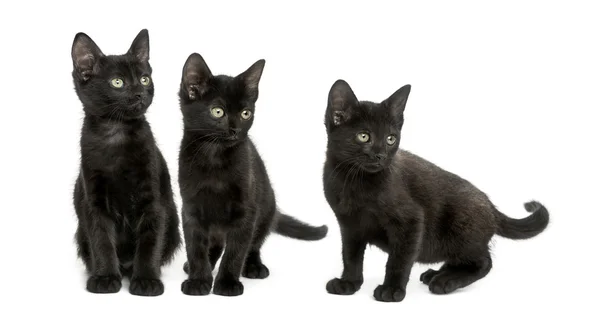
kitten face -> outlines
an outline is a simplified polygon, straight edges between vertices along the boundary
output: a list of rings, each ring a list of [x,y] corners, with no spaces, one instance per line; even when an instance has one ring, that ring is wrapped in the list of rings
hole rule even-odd
[[[199,54],[195,53],[190,55],[184,67],[183,72],[180,93],[181,110],[183,115],[185,129],[206,136],[207,140],[230,146],[234,145],[246,138],[254,120],[255,103],[258,97],[258,86],[265,62],[262,58],[244,72],[235,77],[221,75],[213,76],[203,58]]]
[[[151,76],[152,70],[149,62],[149,41],[148,32],[144,29],[135,38],[128,52],[122,55],[104,55],[100,49],[88,35],[79,32],[75,37],[72,49],[73,68],[73,77],[76,91],[84,106],[85,112],[92,115],[111,118],[115,120],[122,119],[131,119],[143,116],[153,100],[154,88]]]
[[[328,134],[328,151],[338,162],[359,168],[369,173],[376,173],[388,168],[399,147],[401,129],[404,121],[403,114],[407,99],[410,92],[410,85],[403,86],[391,96],[380,103],[376,103],[358,100],[349,85],[344,80],[337,80],[330,90],[325,122]]]

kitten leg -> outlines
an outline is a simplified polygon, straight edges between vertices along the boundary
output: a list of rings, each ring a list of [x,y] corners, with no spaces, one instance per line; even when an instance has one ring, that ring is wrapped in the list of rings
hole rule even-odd
[[[139,192],[139,203],[135,210],[140,213],[139,219],[136,228],[136,236],[137,240],[133,263],[133,270],[129,290],[131,294],[143,296],[157,296],[163,294],[164,290],[164,286],[160,278],[161,270],[162,253],[164,245],[164,237],[166,222],[166,216],[163,209],[158,200],[154,196],[150,184],[143,184],[148,190]]]
[[[119,263],[115,246],[116,234],[115,223],[109,216],[106,193],[106,180],[100,176],[90,172],[85,187],[87,194],[87,204],[83,203],[83,215],[82,219],[85,227],[86,239],[89,244],[89,253],[91,261],[91,275],[88,279],[86,289],[93,293],[117,293],[121,288],[121,276],[119,270]]]
[[[210,247],[208,252],[209,254],[209,260],[211,267],[212,270],[214,270],[215,266],[222,254],[224,249],[224,243],[223,238],[219,236],[220,237],[211,237]],[[189,263],[185,261],[183,268],[184,272],[189,275]]]
[[[208,229],[200,225],[197,218],[191,213],[193,209],[190,205],[183,203],[182,218],[187,257],[188,260],[184,266],[184,270],[188,273],[188,279],[183,282],[181,286],[182,292],[187,295],[208,295],[211,290],[213,282],[212,270],[209,258],[209,251],[210,237]]]
[[[161,295],[164,291],[164,286],[160,278],[160,272],[165,240],[165,235],[169,211],[162,204],[160,200],[160,189],[156,187],[155,181],[147,176],[153,175],[153,172],[146,170],[141,170],[137,178],[142,180],[138,186],[136,196],[136,203],[132,211],[136,213],[137,222],[135,226],[136,241],[133,262],[133,271],[129,288],[129,293],[142,296],[156,296]]]
[[[253,245],[250,252],[249,252],[245,262],[243,273],[242,273],[244,277],[252,279],[264,279],[270,275],[269,269],[263,264],[260,255],[260,246]]]
[[[271,221],[264,221],[256,228],[254,236],[251,247],[245,262],[242,274],[243,277],[254,279],[263,279],[271,275],[267,266],[263,264],[260,254],[260,250],[266,238],[270,231],[271,227]]]
[[[401,301],[405,298],[407,285],[412,267],[417,257],[420,244],[422,229],[422,222],[415,219],[401,219],[389,218],[389,222],[385,228],[389,241],[389,246],[390,250],[386,267],[386,272],[383,284],[378,286],[374,292],[374,296],[377,301],[390,302],[397,302]]]
[[[452,292],[459,288],[463,288],[486,276],[492,268],[492,261],[488,250],[486,250],[477,257],[454,263],[448,263],[442,267],[437,275],[432,278],[429,284],[430,291],[435,294],[447,294]]]
[[[215,281],[213,293],[218,295],[229,296],[237,296],[243,294],[244,287],[239,280],[245,260],[249,251],[252,238],[252,224],[247,224],[242,227],[230,230],[227,235],[226,248],[220,265],[219,272]]]
[[[351,295],[358,291],[362,285],[363,281],[363,270],[364,254],[366,247],[366,241],[360,240],[355,233],[347,229],[341,227],[342,239],[343,272],[341,278],[335,278],[329,281],[326,286],[326,289],[328,293],[340,295]]]

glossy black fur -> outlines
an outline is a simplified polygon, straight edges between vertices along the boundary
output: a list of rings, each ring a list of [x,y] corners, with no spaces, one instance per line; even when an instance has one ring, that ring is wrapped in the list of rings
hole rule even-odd
[[[210,293],[213,282],[212,271],[224,251],[223,257],[214,285],[213,294],[235,296],[243,293],[243,286],[239,279],[240,274],[248,278],[266,278],[270,270],[261,262],[260,249],[271,230],[289,237],[305,240],[319,240],[326,236],[327,226],[313,227],[278,212],[274,195],[265,166],[253,143],[248,137],[248,132],[252,125],[258,93],[258,86],[265,60],[259,60],[246,71],[235,77],[220,75],[214,77],[202,57],[194,52],[188,59],[184,67],[180,92],[180,106],[184,121],[184,135],[181,143],[179,163],[179,182],[183,202],[182,219],[188,260],[183,269],[190,275],[182,285],[182,292],[189,295],[206,295]],[[211,109],[220,106],[225,114],[219,118],[211,115]],[[252,115],[245,119],[241,116],[244,111],[251,111]]]
[[[81,133],[81,161],[80,172],[74,188],[74,204],[78,220],[76,239],[79,255],[83,260],[90,275],[87,284],[87,290],[94,293],[114,293],[120,291],[122,275],[130,276],[131,280],[129,291],[134,295],[155,296],[163,293],[164,287],[160,280],[161,266],[170,261],[181,244],[177,211],[173,198],[170,176],[164,159],[155,142],[149,125],[144,115],[153,98],[154,87],[151,81],[148,85],[142,85],[139,80],[143,76],[151,77],[152,70],[149,62],[149,40],[147,30],[142,30],[134,40],[129,51],[125,55],[111,56],[104,55],[95,43],[85,33],[78,33],[74,39],[72,54],[74,67],[73,76],[76,92],[83,105],[85,116]],[[124,83],[122,88],[111,87],[111,79],[121,77]]]
[[[327,153],[323,176],[325,195],[338,220],[342,234],[343,272],[341,277],[328,281],[326,288],[329,293],[347,295],[355,293],[363,284],[363,256],[367,244],[375,245],[389,254],[384,281],[373,292],[377,301],[400,301],[404,299],[411,269],[414,263],[444,263],[440,270],[428,270],[421,275],[421,281],[429,286],[430,291],[436,294],[445,294],[466,286],[487,275],[493,265],[487,245],[494,234],[514,239],[526,239],[543,232],[550,218],[545,207],[534,201],[525,204],[525,209],[533,214],[523,219],[512,219],[499,212],[485,194],[464,179],[404,150],[398,150],[401,129],[404,121],[404,110],[410,90],[409,84],[403,87],[381,103],[359,102],[348,84],[341,79],[331,87],[325,121],[328,137]],[[357,134],[362,132],[370,133],[370,140],[365,143],[358,141]],[[396,142],[390,145],[385,140],[390,135],[396,136]]]

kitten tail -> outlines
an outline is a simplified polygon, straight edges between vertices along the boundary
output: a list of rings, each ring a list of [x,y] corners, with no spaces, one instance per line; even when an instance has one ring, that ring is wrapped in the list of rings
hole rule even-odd
[[[322,239],[326,236],[328,231],[328,226],[324,225],[317,227],[309,225],[298,220],[288,215],[283,214],[279,213],[276,223],[275,228],[275,232],[281,235],[291,238],[310,241],[314,241]]]
[[[498,220],[498,227],[497,234],[503,237],[511,239],[528,239],[533,237],[545,230],[549,222],[549,213],[545,206],[536,201],[531,201],[524,204],[526,210],[532,214],[527,217],[520,219],[513,219],[503,214],[494,208],[495,214]]]

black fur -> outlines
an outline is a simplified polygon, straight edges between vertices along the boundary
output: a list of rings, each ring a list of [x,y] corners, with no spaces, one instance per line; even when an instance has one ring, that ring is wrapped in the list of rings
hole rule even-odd
[[[346,295],[355,293],[363,283],[363,256],[367,244],[375,245],[389,254],[384,282],[374,290],[375,300],[388,302],[404,300],[406,288],[413,263],[444,263],[440,270],[429,270],[421,275],[421,281],[429,286],[430,291],[437,294],[445,294],[466,286],[484,277],[492,267],[488,244],[494,233],[513,239],[527,239],[545,230],[549,220],[548,210],[538,202],[528,202],[524,207],[533,214],[524,219],[511,219],[499,212],[485,194],[464,179],[404,150],[398,150],[401,129],[404,121],[404,110],[411,87],[407,84],[381,103],[359,102],[349,85],[344,80],[337,80],[331,88],[325,120],[328,142],[323,178],[325,195],[338,220],[342,234],[343,272],[341,277],[328,281],[326,288],[329,293]]]
[[[214,286],[213,294],[235,296],[243,293],[243,286],[239,280],[240,274],[248,278],[266,278],[270,270],[261,262],[260,249],[268,234],[273,230],[285,236],[306,240],[319,240],[326,236],[327,226],[313,227],[278,212],[274,195],[265,166],[254,145],[247,135],[252,125],[258,93],[258,87],[265,61],[260,59],[246,71],[235,77],[221,75],[213,76],[201,55],[195,53],[190,55],[184,66],[180,92],[180,106],[184,121],[184,135],[181,143],[179,163],[179,182],[183,203],[182,218],[188,261],[183,268],[190,275],[182,285],[182,292],[189,295],[205,295],[210,292],[213,280],[212,272],[224,249],[224,254]]]
[[[163,293],[164,287],[160,280],[161,266],[170,261],[181,244],[178,215],[172,192],[170,176],[164,159],[156,144],[144,114],[152,102],[154,89],[151,79],[152,70],[149,62],[149,40],[147,30],[142,30],[134,40],[129,51],[125,55],[105,56],[89,36],[79,32],[75,37],[72,49],[73,75],[76,93],[83,104],[85,115],[81,132],[81,165],[74,191],[74,204],[78,220],[76,239],[79,255],[83,260],[90,275],[87,285],[88,291],[95,293],[113,293],[120,291],[122,275],[130,276],[131,280],[129,291],[134,295],[155,296]],[[119,89],[113,83],[122,84]]]

